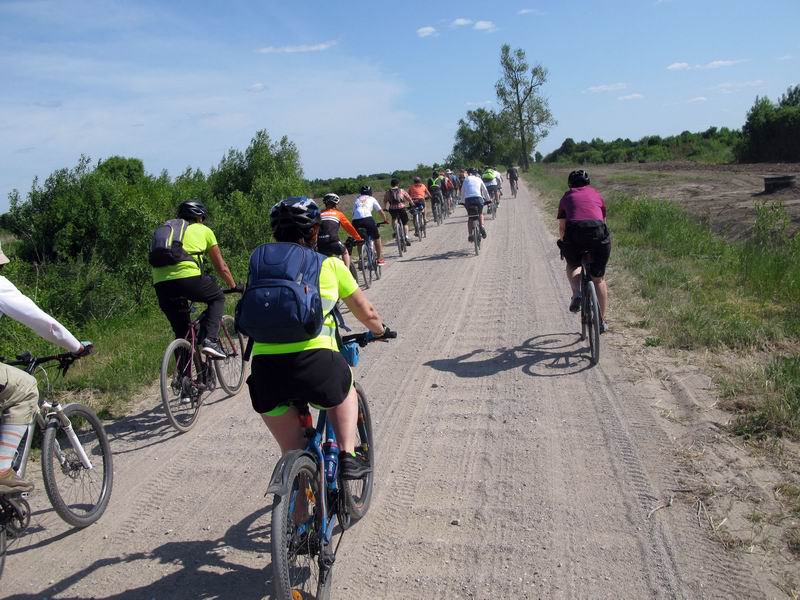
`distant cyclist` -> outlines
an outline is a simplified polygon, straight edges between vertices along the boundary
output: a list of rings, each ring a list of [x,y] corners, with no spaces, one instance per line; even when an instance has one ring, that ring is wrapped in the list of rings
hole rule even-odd
[[[339,234],[340,225],[357,242],[362,240],[361,236],[343,213],[337,209],[340,199],[336,193],[328,193],[322,198],[326,209],[321,212],[321,221],[318,238],[318,252],[327,256],[341,256],[345,266],[350,267],[350,255],[344,244],[340,241]]]
[[[380,265],[386,265],[383,256],[382,244],[377,224],[372,216],[375,211],[379,212],[384,223],[388,220],[386,215],[377,200],[372,195],[373,191],[371,186],[363,186],[360,191],[360,195],[354,200],[353,217],[353,226],[357,229],[365,229],[374,242],[377,255],[377,263]]]
[[[408,225],[409,217],[407,209],[412,205],[413,200],[405,190],[399,187],[400,179],[394,178],[390,181],[391,188],[384,193],[384,206],[388,211],[392,218],[393,226],[398,218],[402,224],[407,246],[411,245],[408,234]]]
[[[427,186],[431,199],[431,205],[432,211],[434,204],[438,206],[439,211],[443,211],[443,206],[448,180],[444,177],[444,173],[434,170],[431,177],[428,179]]]
[[[512,188],[512,194],[518,188],[518,184],[519,176],[517,168],[513,165],[509,165],[506,174],[510,184]]]
[[[161,309],[169,321],[176,339],[185,336],[190,326],[189,301],[205,302],[208,307],[200,329],[200,338],[203,353],[212,357],[225,358],[226,354],[219,343],[218,335],[225,302],[223,291],[212,277],[203,273],[201,267],[207,254],[218,274],[230,289],[237,287],[235,281],[218,245],[214,232],[204,224],[209,214],[200,200],[191,199],[183,202],[178,206],[177,217],[188,223],[183,236],[182,245],[189,258],[174,265],[154,267],[152,271],[155,292]]]
[[[568,177],[569,189],[560,200],[557,216],[560,232],[559,246],[567,264],[566,271],[572,292],[572,297],[569,307],[570,312],[579,312],[581,303],[580,284],[581,259],[584,252],[591,252],[590,273],[597,289],[601,321],[600,332],[604,333],[608,329],[605,319],[608,296],[607,286],[604,276],[611,249],[611,238],[606,223],[606,206],[602,197],[597,190],[590,185],[589,174],[582,169],[570,173]]]
[[[492,201],[486,186],[482,180],[478,175],[478,169],[470,168],[464,180],[461,188],[460,201],[465,207],[469,216],[479,215],[480,219],[480,231],[482,238],[486,239],[486,231],[484,227],[483,207],[485,203]],[[468,241],[473,242],[468,220],[467,224],[468,230]]]
[[[488,165],[484,167],[481,178],[489,194],[490,198],[494,201],[496,205],[499,205],[499,197],[498,190],[499,184],[498,179],[498,175],[494,169]]]
[[[414,207],[422,209],[422,215],[424,219],[426,217],[425,208],[425,200],[431,198],[431,195],[426,185],[422,183],[421,177],[415,176],[412,184],[408,189],[408,194],[412,199]]]

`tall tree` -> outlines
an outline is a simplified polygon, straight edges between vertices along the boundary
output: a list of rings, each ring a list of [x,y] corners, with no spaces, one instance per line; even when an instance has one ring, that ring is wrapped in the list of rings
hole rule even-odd
[[[515,150],[515,138],[513,125],[507,115],[482,108],[467,111],[466,118],[459,120],[452,154],[447,163],[461,165],[479,162],[483,164],[507,164],[513,161]]]
[[[518,140],[520,161],[524,169],[528,170],[531,154],[539,141],[547,135],[549,128],[556,124],[549,107],[548,100],[541,95],[541,88],[547,82],[548,70],[538,63],[531,68],[527,61],[525,51],[519,48],[512,52],[510,45],[504,44],[501,48],[500,62],[503,73],[502,78],[497,82],[495,87],[498,100],[502,108],[513,116]]]

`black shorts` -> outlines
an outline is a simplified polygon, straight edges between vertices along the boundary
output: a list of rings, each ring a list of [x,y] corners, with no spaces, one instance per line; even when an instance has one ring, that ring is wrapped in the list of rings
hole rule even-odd
[[[469,197],[464,200],[464,205],[466,209],[469,216],[478,216],[483,212],[484,201],[483,197]]]
[[[601,221],[575,221],[567,224],[563,243],[561,247],[562,254],[569,266],[575,268],[580,266],[583,254],[587,251],[591,253],[592,261],[590,265],[590,272],[593,277],[603,277],[610,256],[611,244],[611,236],[605,223]]]
[[[379,239],[380,236],[378,227],[373,217],[367,217],[360,219],[354,219],[352,223],[355,229],[360,233],[360,229],[364,229],[369,237],[373,239]]]
[[[260,414],[267,413],[281,407],[286,407],[298,404],[309,404],[322,409],[332,408],[342,403],[347,396],[353,384],[352,370],[341,352],[325,349],[315,349],[290,354],[268,355],[257,355],[252,357],[251,373],[247,380],[253,409]]]
[[[400,209],[389,209],[390,215],[395,219],[399,219],[403,225],[407,225],[409,220],[409,216],[407,210],[404,208]]]
[[[336,241],[320,244],[318,243],[317,251],[322,254],[328,256],[342,256],[345,249],[344,245],[341,241],[337,240]]]

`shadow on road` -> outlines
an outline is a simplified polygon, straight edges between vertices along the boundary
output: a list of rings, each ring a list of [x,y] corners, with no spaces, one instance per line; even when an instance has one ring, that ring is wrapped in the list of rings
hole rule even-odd
[[[478,349],[451,359],[435,359],[424,364],[439,371],[454,373],[457,377],[467,378],[489,377],[502,372],[520,368],[527,375],[538,377],[556,377],[573,375],[591,368],[588,346],[581,341],[578,333],[557,333],[536,336],[527,340],[518,346],[510,348],[503,347],[496,350]]]
[[[103,568],[124,565],[125,570],[141,569],[145,571],[157,569],[170,572],[152,583],[105,596],[95,595],[91,597],[109,600],[125,600],[159,598],[235,598],[239,600],[260,600],[270,595],[272,571],[269,565],[271,507],[267,506],[253,513],[227,530],[223,537],[217,540],[179,541],[165,543],[151,551],[114,556],[102,559],[34,594],[17,594],[9,598],[26,599],[54,597],[72,599],[86,597],[68,593],[69,589],[78,582],[100,578],[109,581],[120,574],[117,567],[113,572],[103,573]],[[236,561],[243,558],[249,563],[263,566],[249,566]]]
[[[405,259],[402,259],[398,262],[412,262],[435,261],[446,260],[465,257],[472,256],[472,252],[462,251],[450,251],[439,254],[436,254]]]

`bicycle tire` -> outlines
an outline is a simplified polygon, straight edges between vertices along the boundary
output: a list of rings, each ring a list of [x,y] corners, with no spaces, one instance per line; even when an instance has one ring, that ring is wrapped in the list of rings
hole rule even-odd
[[[72,403],[63,407],[63,413],[70,421],[77,438],[92,463],[92,470],[86,469],[81,462],[60,421],[56,418],[51,418],[45,430],[42,445],[42,471],[45,490],[56,513],[66,522],[74,527],[82,528],[91,525],[101,517],[107,506],[112,492],[113,482],[113,459],[107,435],[99,419],[92,410],[82,404]],[[65,482],[79,483],[77,487],[78,491],[97,490],[97,499],[87,504],[85,499],[76,499],[76,493],[65,493],[64,485],[60,485],[57,481],[58,472],[65,475]],[[97,484],[97,470],[102,465],[103,472],[99,486]],[[96,445],[88,446],[91,434],[96,437]]]
[[[359,259],[360,263],[359,266],[362,272],[362,275],[364,279],[365,289],[369,289],[371,287],[372,279],[372,272],[371,267],[369,263],[369,257],[368,255],[366,261],[362,255]]]
[[[479,224],[477,226],[475,223],[479,223],[476,219],[472,227],[472,234],[474,247],[475,255],[478,256],[480,252],[480,229]]]
[[[404,249],[403,250],[404,240],[404,231],[402,225],[399,218],[397,218],[395,228],[395,239],[397,244],[399,256],[402,257]]]
[[[220,344],[227,355],[226,359],[214,359],[213,364],[221,387],[230,395],[234,395],[240,391],[244,383],[245,362],[244,357],[245,345],[243,336],[236,331],[234,318],[229,315],[223,315],[221,322],[221,327],[227,334],[223,333],[219,336]],[[228,347],[232,343],[234,347]]]
[[[332,577],[329,571],[323,584],[318,560],[320,533],[318,516],[313,513],[317,503],[310,504],[311,518],[305,524],[311,524],[309,533],[304,539],[297,536],[297,525],[294,521],[294,512],[297,497],[301,492],[311,502],[320,496],[320,479],[317,464],[304,454],[293,458],[288,477],[290,489],[286,496],[275,495],[273,500],[271,529],[272,533],[271,553],[273,576],[273,597],[277,600],[295,600],[298,596],[302,598],[329,598]],[[304,553],[299,555],[297,549],[304,544]],[[300,567],[295,564],[298,560],[302,563]],[[302,475],[304,483],[299,480]]]
[[[160,379],[161,396],[166,415],[172,426],[180,432],[188,432],[196,422],[202,403],[202,391],[197,389],[196,384],[189,375],[180,376],[180,382],[176,380],[173,386],[173,377],[177,378],[178,372],[172,373],[173,369],[177,370],[177,359],[176,352],[181,351],[187,356],[192,354],[191,344],[188,340],[180,338],[174,340],[169,344],[162,360]],[[201,365],[199,357],[195,352],[194,359],[194,365],[195,374],[200,373]],[[181,402],[182,398],[188,398],[189,402]],[[175,397],[170,396],[171,391],[176,393]],[[171,366],[173,358],[176,362]],[[180,384],[180,391],[176,388]]]
[[[592,365],[597,365],[600,357],[600,321],[599,304],[594,283],[591,280],[588,284],[589,297],[588,300],[589,316],[587,324],[591,358]]]
[[[419,213],[415,213],[414,218],[414,224],[415,236],[418,242],[422,240],[421,227],[421,219]]]
[[[6,530],[4,526],[0,526],[0,577],[1,579],[4,569],[6,556],[7,544],[7,537]]]
[[[357,522],[364,517],[369,509],[373,492],[375,457],[374,441],[371,418],[366,394],[360,384],[356,382],[355,387],[358,399],[358,416],[357,425],[358,439],[356,445],[356,453],[366,460],[372,470],[367,476],[360,480],[354,481],[342,481],[342,488],[346,509],[346,516],[340,517],[345,528]],[[357,494],[354,490],[360,490]]]

